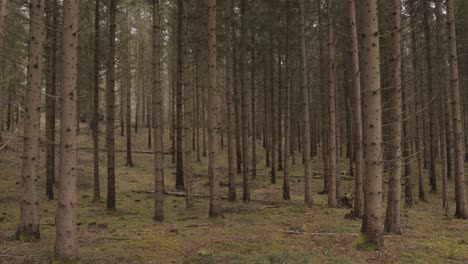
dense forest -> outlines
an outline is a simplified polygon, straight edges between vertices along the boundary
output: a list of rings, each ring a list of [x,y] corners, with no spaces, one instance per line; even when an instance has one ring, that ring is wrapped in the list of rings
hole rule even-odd
[[[0,0],[0,263],[468,263],[468,210],[465,169],[468,163],[468,29],[468,0],[221,0]]]

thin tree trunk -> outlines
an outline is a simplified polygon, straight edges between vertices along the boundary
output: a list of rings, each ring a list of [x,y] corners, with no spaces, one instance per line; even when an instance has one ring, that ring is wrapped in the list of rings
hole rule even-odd
[[[132,124],[131,115],[131,111],[132,95],[131,91],[132,87],[131,65],[130,56],[131,56],[130,49],[131,31],[130,18],[128,13],[127,16],[127,37],[128,39],[126,45],[126,52],[125,57],[123,60],[125,64],[123,70],[125,92],[126,96],[125,97],[126,109],[125,113],[126,137],[126,167],[132,167],[134,166],[132,158],[132,135],[131,122]]]
[[[59,167],[60,175],[60,179],[58,187],[58,202],[56,216],[56,228],[55,255],[57,259],[65,261],[77,259],[77,223],[76,218],[77,208],[77,160],[78,158],[76,150],[77,146],[76,138],[77,134],[76,126],[77,114],[77,94],[76,87],[77,83],[78,47],[78,37],[79,5],[78,0],[72,0],[63,2],[62,59],[61,97],[60,116],[60,163]]]
[[[160,16],[160,0],[154,0],[153,3],[153,69],[153,90],[152,99],[153,109],[155,114],[153,115],[155,128],[154,131],[154,168],[155,184],[154,188],[155,192],[154,198],[155,205],[154,220],[160,222],[164,221],[164,198],[163,194],[164,190],[164,175],[163,152],[163,142],[164,126],[163,121],[164,111],[162,102],[163,92],[161,85],[161,61],[160,57],[161,49],[161,39]]]
[[[251,178],[251,169],[250,165],[251,159],[250,160],[251,150],[251,143],[249,140],[249,114],[251,109],[250,104],[248,98],[248,87],[246,84],[246,67],[247,39],[246,16],[247,0],[241,0],[241,7],[240,5],[241,17],[240,53],[239,60],[240,60],[239,67],[240,80],[241,100],[242,135],[242,153],[243,193],[243,203],[250,203],[250,189],[249,182]]]
[[[6,67],[4,59],[5,41],[5,29],[6,7],[6,0],[1,0],[1,4],[0,23],[0,81],[2,82],[0,85],[0,143],[4,142],[3,141],[3,130],[4,126],[3,115],[3,104],[4,96],[6,93],[3,84],[5,76],[5,67]]]
[[[363,216],[363,172],[364,170],[362,136],[363,138],[361,100],[361,81],[359,61],[359,51],[357,29],[355,0],[349,0],[349,12],[351,29],[352,43],[352,68],[353,84],[352,88],[353,102],[354,137],[353,142],[354,147],[353,150],[354,168],[355,166],[354,174],[355,178],[354,199],[354,216],[360,218]]]
[[[227,126],[228,146],[228,182],[229,186],[228,191],[228,201],[232,202],[236,200],[237,196],[236,191],[236,180],[235,182],[236,174],[235,161],[236,157],[235,148],[234,112],[234,96],[232,90],[232,77],[234,73],[232,66],[232,54],[231,50],[232,44],[231,45],[232,38],[234,33],[231,25],[231,21],[234,10],[232,5],[234,0],[230,0],[231,5],[228,12],[226,18],[227,35],[226,44],[226,50],[225,54],[226,58],[226,90],[227,112],[227,118],[226,122]]]
[[[307,77],[308,69],[306,51],[305,35],[304,0],[299,0],[300,20],[299,30],[301,57],[301,86],[302,104],[303,118],[302,122],[303,128],[303,147],[305,182],[305,202],[308,207],[312,207],[313,202],[312,199],[312,192],[311,179],[312,173],[311,168],[310,147],[310,143],[309,108],[308,83],[308,75]]]
[[[233,68],[234,74],[234,104],[235,126],[235,134],[236,148],[237,170],[237,174],[243,173],[242,172],[242,160],[241,137],[241,132],[239,110],[240,101],[239,100],[239,93],[238,80],[237,69],[238,61],[236,49],[234,47],[233,58],[234,64]]]
[[[256,94],[255,63],[255,34],[256,33],[252,32],[251,41],[251,62],[250,60],[251,66],[251,110],[252,108],[251,115],[251,133],[252,155],[252,179],[255,179],[257,175],[257,170],[256,147],[257,134],[256,125]]]
[[[183,90],[184,112],[183,121],[184,119],[184,145],[183,152],[184,150],[183,164],[184,166],[183,171],[186,194],[186,208],[194,208],[194,203],[193,197],[192,168],[191,159],[192,153],[192,121],[192,102],[191,98],[192,94],[190,92],[191,89],[189,81],[190,80],[189,73],[189,48],[190,50],[188,39],[188,8],[189,0],[184,0],[183,7],[183,16],[182,27],[183,41],[182,72]]]
[[[177,74],[176,111],[176,128],[177,132],[176,135],[176,181],[175,188],[182,191],[185,187],[184,178],[183,154],[184,156],[183,145],[184,135],[185,137],[183,126],[184,122],[183,117],[184,117],[183,112],[183,32],[184,16],[188,16],[184,12],[184,4],[187,3],[183,0],[178,0],[178,9],[177,52]]]
[[[44,21],[44,2],[39,0],[34,0],[31,2],[30,19],[28,55],[29,61],[27,68],[27,88],[24,101],[25,105],[23,145],[23,153],[20,188],[20,211],[19,224],[16,231],[16,239],[23,241],[34,241],[40,239],[39,220],[39,199],[37,187],[39,165],[40,137],[40,115],[41,89],[43,61],[44,27],[42,26]]]
[[[285,107],[284,130],[285,135],[284,150],[284,164],[283,168],[284,172],[283,185],[283,200],[290,200],[290,186],[289,163],[290,148],[291,134],[291,111],[290,113],[291,105],[291,92],[292,80],[291,75],[290,36],[290,3],[288,0],[286,3],[286,68],[286,72],[285,99],[284,103]]]
[[[392,49],[392,60],[393,64],[392,71],[390,98],[389,106],[390,110],[389,116],[390,126],[390,159],[389,186],[384,230],[388,233],[401,234],[402,230],[400,219],[401,182],[401,149],[402,117],[401,98],[402,80],[401,76],[402,72],[401,32],[401,5],[400,0],[392,0],[392,31],[391,35]]]
[[[106,97],[106,105],[107,109],[106,114],[106,138],[107,160],[107,208],[114,211],[116,206],[115,181],[115,130],[114,126],[115,120],[115,66],[116,62],[115,55],[115,49],[116,45],[115,41],[116,27],[116,18],[117,0],[110,0],[110,6],[109,11],[110,15],[109,28],[109,37],[110,41],[109,43],[107,68]]]
[[[334,25],[333,11],[334,13],[333,0],[328,0],[327,9],[328,7],[328,76],[329,98],[329,127],[328,132],[329,140],[328,157],[329,163],[328,170],[329,174],[328,191],[328,207],[337,207],[337,168],[336,134],[337,125],[336,122],[336,85],[335,81],[336,75],[336,71],[335,58],[336,54],[335,47]]]
[[[223,211],[221,202],[220,185],[221,168],[219,162],[221,152],[218,145],[218,141],[220,137],[221,129],[220,114],[220,103],[221,95],[219,87],[217,85],[217,70],[216,31],[216,0],[208,0],[208,72],[209,76],[208,77],[209,88],[208,93],[208,127],[209,138],[208,142],[209,146],[209,169],[210,202],[209,217],[223,217]]]
[[[48,0],[46,3],[46,23],[49,30],[46,31],[46,40],[47,44],[46,53],[46,98],[46,174],[46,194],[49,200],[54,200],[55,171],[55,140],[56,114],[55,110],[56,100],[56,64],[57,36],[55,28],[57,21],[57,13],[58,5],[56,0]]]

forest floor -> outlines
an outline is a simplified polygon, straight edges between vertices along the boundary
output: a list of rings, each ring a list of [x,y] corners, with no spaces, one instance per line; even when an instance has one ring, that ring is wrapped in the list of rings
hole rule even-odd
[[[125,167],[125,152],[116,152],[117,174],[117,212],[105,210],[105,201],[92,203],[92,151],[83,148],[79,152],[78,234],[80,263],[405,263],[468,263],[468,221],[452,219],[454,205],[452,192],[450,195],[450,217],[446,216],[442,208],[441,194],[427,194],[429,203],[416,202],[411,209],[402,208],[403,236],[386,235],[384,247],[378,251],[368,252],[356,250],[352,245],[358,237],[361,221],[344,219],[351,209],[327,208],[327,196],[317,194],[322,188],[323,180],[313,179],[314,208],[305,208],[303,201],[303,177],[293,177],[291,184],[292,201],[282,201],[282,172],[278,172],[277,184],[271,184],[265,163],[263,149],[258,145],[258,178],[252,181],[252,202],[246,206],[240,199],[233,203],[223,200],[225,211],[223,219],[208,219],[208,198],[197,198],[194,209],[186,210],[184,197],[165,196],[165,223],[153,222],[153,158],[151,154],[133,153],[134,168]],[[40,220],[41,241],[33,244],[9,240],[15,231],[19,214],[18,194],[21,165],[21,138],[17,136],[9,143],[9,149],[0,151],[0,263],[47,263],[52,259],[55,231],[54,225],[56,201],[48,201],[45,195],[44,158],[41,158],[40,175]],[[198,175],[194,187],[196,194],[208,194],[207,159],[202,157],[201,163],[193,162],[194,173]],[[165,182],[169,191],[174,184],[174,169],[170,155],[165,155]],[[133,138],[134,150],[147,151],[147,130],[140,129],[139,134]],[[101,195],[105,198],[106,188],[105,152],[100,155],[101,168]],[[80,147],[91,147],[90,134],[83,127],[78,141]],[[303,168],[298,154],[297,161],[290,173],[294,176],[303,176]],[[352,193],[352,181],[342,181],[343,193]],[[116,136],[117,149],[124,149],[125,137]],[[317,172],[322,172],[322,161],[314,159],[313,168]],[[241,175],[237,179],[237,192],[239,198],[242,194]],[[223,197],[227,195],[227,177],[222,178]],[[346,171],[348,162],[342,159],[341,171]],[[104,133],[99,144],[104,147]],[[169,150],[169,139],[165,141]],[[416,187],[413,193],[417,197]],[[454,187],[451,181],[450,190]]]

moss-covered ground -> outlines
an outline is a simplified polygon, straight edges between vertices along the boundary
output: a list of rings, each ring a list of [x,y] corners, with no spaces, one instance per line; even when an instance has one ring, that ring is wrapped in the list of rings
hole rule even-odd
[[[150,154],[134,153],[134,168],[125,167],[125,152],[116,152],[117,174],[117,212],[105,210],[106,178],[105,152],[101,152],[101,202],[92,202],[92,151],[85,149],[79,150],[78,213],[79,263],[468,263],[468,221],[452,219],[454,209],[453,182],[450,182],[450,213],[447,218],[442,208],[441,194],[427,194],[429,203],[416,202],[410,210],[402,206],[402,222],[404,234],[400,236],[390,235],[385,236],[385,246],[376,251],[361,251],[353,247],[353,242],[358,239],[361,221],[344,218],[351,210],[342,208],[334,209],[328,208],[326,195],[319,195],[323,180],[313,179],[314,208],[310,209],[303,205],[303,171],[299,153],[291,172],[293,176],[291,185],[292,201],[282,201],[282,172],[278,172],[277,184],[271,184],[264,159],[264,153],[259,141],[258,152],[258,177],[252,181],[252,202],[247,205],[239,201],[231,203],[223,199],[225,213],[223,219],[208,219],[208,198],[197,198],[194,209],[186,210],[184,197],[165,196],[165,223],[153,223],[153,160]],[[0,263],[48,263],[53,257],[56,201],[48,201],[45,195],[44,149],[42,149],[39,187],[41,196],[40,203],[41,241],[33,244],[9,240],[15,232],[19,214],[18,196],[21,162],[21,138],[17,136],[9,143],[9,149],[0,151]],[[208,194],[207,159],[203,157],[200,163],[196,162],[194,152],[192,165],[196,174],[195,193]],[[165,181],[167,191],[174,185],[174,169],[170,155],[165,155]],[[133,142],[134,150],[147,151],[146,130],[141,129]],[[78,142],[80,147],[91,147],[90,135],[83,126]],[[352,181],[342,181],[343,193],[352,193]],[[125,137],[116,136],[117,149],[124,149]],[[227,174],[222,179],[222,196],[227,196]],[[314,160],[313,167],[316,172],[322,172],[321,160]],[[242,195],[241,175],[237,179],[238,198]],[[342,158],[340,171],[346,171],[348,162]],[[165,139],[167,149],[169,149],[169,140]],[[104,133],[100,142],[104,146]],[[227,167],[226,156],[222,164]],[[416,186],[414,192],[417,199]]]

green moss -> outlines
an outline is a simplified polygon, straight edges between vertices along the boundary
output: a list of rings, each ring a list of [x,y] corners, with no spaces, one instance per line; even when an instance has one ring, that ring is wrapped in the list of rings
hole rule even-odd
[[[359,250],[371,252],[372,251],[374,251],[379,248],[378,247],[375,243],[369,241],[366,235],[361,232],[359,235],[358,239],[354,242],[353,241],[353,246]]]

